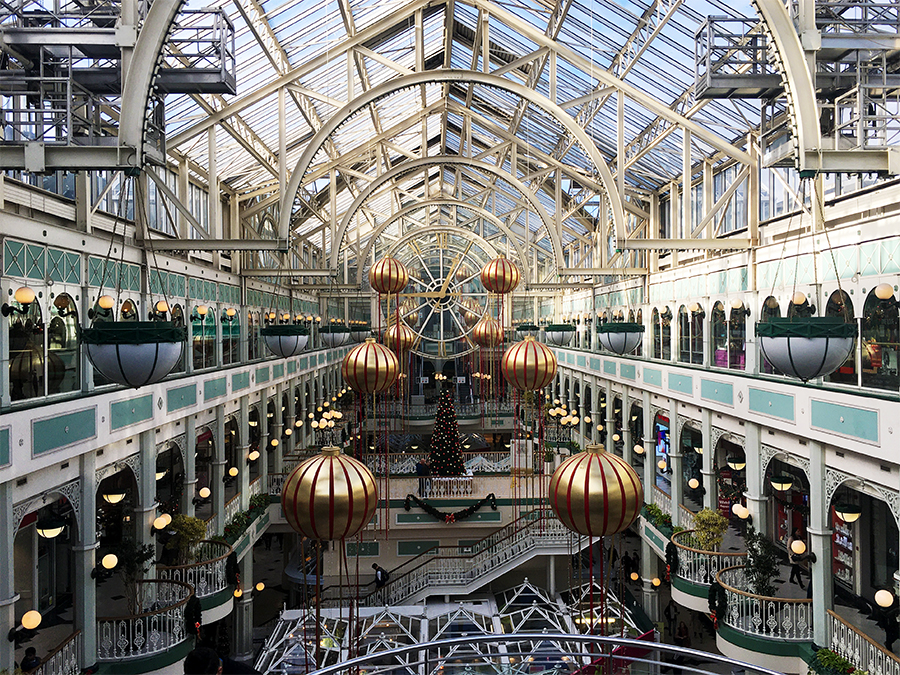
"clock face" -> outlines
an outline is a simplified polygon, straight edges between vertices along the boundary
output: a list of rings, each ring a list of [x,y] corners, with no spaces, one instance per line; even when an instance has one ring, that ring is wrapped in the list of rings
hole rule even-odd
[[[487,313],[488,294],[480,282],[480,269],[497,254],[487,242],[459,228],[446,228],[408,234],[395,244],[388,253],[402,262],[409,272],[410,280],[405,291],[400,294],[400,316],[418,336],[413,352],[427,358],[457,358],[478,348],[471,342],[471,333],[478,320]],[[392,303],[390,323],[396,311],[396,305]]]

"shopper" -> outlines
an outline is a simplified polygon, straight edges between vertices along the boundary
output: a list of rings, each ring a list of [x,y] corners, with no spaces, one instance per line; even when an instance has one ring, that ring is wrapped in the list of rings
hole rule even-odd
[[[380,588],[384,586],[387,582],[389,578],[389,572],[383,568],[376,563],[372,563],[372,567],[375,571],[375,578],[376,588]]]
[[[787,542],[788,555],[788,559],[791,566],[790,583],[793,583],[796,576],[796,582],[802,590],[805,588],[802,577],[802,571],[799,563],[804,557],[793,552],[793,542],[802,540],[801,532],[799,528],[795,528],[792,533]]]

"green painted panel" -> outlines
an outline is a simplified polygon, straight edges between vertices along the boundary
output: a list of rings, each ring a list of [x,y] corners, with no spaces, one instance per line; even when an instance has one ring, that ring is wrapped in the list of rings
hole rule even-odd
[[[297,370],[297,362],[296,360],[292,360],[287,362],[287,368],[288,374],[294,374]]]
[[[794,396],[759,389],[750,387],[748,404],[750,411],[779,418],[790,421],[794,420]]]
[[[227,382],[226,377],[215,378],[204,382],[204,401],[208,401],[215,398],[225,395],[227,390]]]
[[[709,587],[690,582],[675,575],[676,576],[672,576],[672,583],[673,587],[689,595],[696,597],[707,598],[709,593]]]
[[[250,376],[249,372],[242,372],[240,373],[236,373],[232,375],[232,390],[235,392],[250,387]]]
[[[270,368],[267,366],[263,367],[257,368],[256,373],[256,384],[268,382],[270,378]]]
[[[662,387],[662,371],[652,368],[644,367],[643,372],[643,379],[644,383]]]
[[[304,357],[299,360],[299,367],[301,371],[307,369],[308,367],[308,357]]]
[[[346,555],[349,557],[354,557],[358,555],[361,557],[371,557],[378,556],[380,552],[379,542],[371,541],[373,542],[346,542]]]
[[[781,639],[777,634],[767,637],[760,635],[753,635],[734,629],[720,620],[718,631],[719,636],[726,641],[748,651],[774,656],[793,657],[799,657],[801,649],[810,643],[799,641],[789,641]]]
[[[96,406],[81,410],[44,419],[32,421],[32,452],[34,456],[55,450],[79,442],[96,437],[97,433],[97,423]]]
[[[603,367],[604,373],[612,375],[616,375],[616,362],[608,360],[604,360]]]
[[[730,383],[726,383],[703,379],[701,379],[701,398],[708,400],[714,401],[728,405],[733,405],[733,385]]]
[[[590,361],[590,369],[595,371],[599,371],[601,368],[601,360],[597,358],[591,358]]]
[[[284,376],[284,363],[278,363],[277,364],[273,364],[272,369],[272,378],[276,379],[280,378]]]
[[[435,540],[431,540],[427,541],[397,541],[397,556],[416,556],[432,548],[439,546],[439,541]]]
[[[46,276],[46,249],[42,246],[30,244],[26,244],[26,276],[31,279],[40,280],[44,280]]]
[[[200,598],[201,609],[205,611],[211,609],[215,608],[227,603],[233,599],[233,590],[227,587],[212,595]]]
[[[196,404],[197,396],[196,384],[187,385],[187,386],[171,388],[167,390],[167,412],[170,413]]]
[[[693,394],[692,376],[688,375],[684,375],[677,373],[670,372],[668,375],[668,387],[670,391],[675,391],[689,395]]]
[[[25,277],[25,267],[24,244],[17,241],[7,240],[4,242],[3,257],[3,263],[4,275],[8,276]]]
[[[872,442],[878,442],[879,438],[878,417],[878,411],[863,409],[812,399],[811,404],[811,426],[817,428],[853,437]]]
[[[142,396],[115,402],[110,404],[110,426],[111,430],[116,430],[141,422],[152,419],[153,417],[153,394],[149,394]]]
[[[586,357],[583,355],[578,354],[580,355],[576,355],[576,364],[578,367],[585,368],[586,366]]]
[[[666,542],[664,540],[654,529],[646,525],[644,529],[644,534],[646,538],[653,542],[660,550],[664,550]]]
[[[9,426],[4,428],[0,429],[0,465],[6,465],[10,463],[10,430]]]
[[[622,363],[619,368],[620,372],[620,376],[624,379],[632,380],[632,381],[636,379],[636,369],[634,365]]]
[[[574,364],[574,355],[571,353],[566,353],[566,363],[569,364]]]

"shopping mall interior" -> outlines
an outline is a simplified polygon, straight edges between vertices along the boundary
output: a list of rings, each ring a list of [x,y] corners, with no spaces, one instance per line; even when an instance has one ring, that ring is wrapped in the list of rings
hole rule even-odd
[[[408,675],[645,672],[899,673],[900,457],[889,452],[900,424],[900,5],[884,0],[211,0],[4,0],[0,5],[0,624],[0,672],[183,673],[186,655],[199,645],[264,673],[401,672]]]

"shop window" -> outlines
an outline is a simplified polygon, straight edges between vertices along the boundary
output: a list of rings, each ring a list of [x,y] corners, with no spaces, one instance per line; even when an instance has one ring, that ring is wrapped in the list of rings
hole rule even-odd
[[[47,356],[48,376],[47,381],[47,394],[76,391],[80,389],[80,355],[78,331],[78,315],[74,300],[67,293],[61,293],[54,298],[50,306],[50,319],[48,327]]]
[[[196,308],[192,320],[192,340],[193,366],[194,370],[199,370],[215,367],[215,350],[216,332],[215,317],[212,311],[206,311],[202,314],[197,313]]]
[[[233,316],[229,316],[224,309],[221,318],[223,359],[222,358],[223,365],[228,365],[238,363],[240,359],[240,326],[239,315],[235,313]]]
[[[893,295],[886,299],[878,299],[873,288],[866,298],[863,311],[862,334],[862,362],[861,366],[863,386],[895,391],[900,387],[900,376],[898,376],[898,358],[900,354],[900,320],[898,320],[898,304]]]
[[[839,290],[831,294],[825,308],[825,316],[839,318],[849,322],[855,321],[852,301],[846,292]],[[856,362],[856,351],[854,350],[843,364],[835,371],[824,378],[827,382],[857,385]]]
[[[44,395],[46,379],[48,375],[44,357],[44,327],[40,305],[38,301],[31,302],[27,307],[21,305],[12,298],[8,302],[14,309],[9,318],[9,361],[10,393],[12,401],[19,401]],[[53,377],[60,377],[55,367],[52,373]]]

